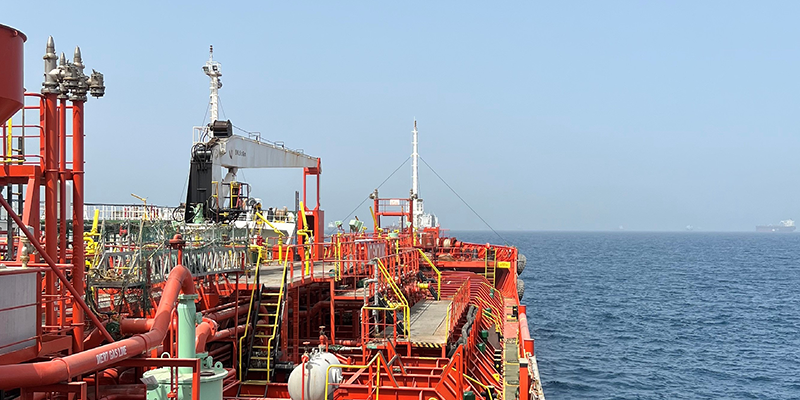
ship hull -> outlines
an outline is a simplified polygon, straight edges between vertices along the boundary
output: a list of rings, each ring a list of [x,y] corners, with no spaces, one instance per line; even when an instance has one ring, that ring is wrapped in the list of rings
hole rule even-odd
[[[763,226],[756,226],[756,232],[769,233],[790,233],[796,230],[796,226],[779,226],[765,225],[767,226],[761,225]]]

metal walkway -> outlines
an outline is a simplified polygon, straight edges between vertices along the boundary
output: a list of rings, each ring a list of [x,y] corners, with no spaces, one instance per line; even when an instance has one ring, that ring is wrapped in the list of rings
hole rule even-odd
[[[410,342],[417,343],[446,344],[448,335],[447,313],[451,302],[450,300],[429,300],[425,299],[416,303],[410,310]]]

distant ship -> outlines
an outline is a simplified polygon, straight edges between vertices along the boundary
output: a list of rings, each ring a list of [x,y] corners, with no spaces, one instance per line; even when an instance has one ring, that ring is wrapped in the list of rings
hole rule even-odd
[[[756,226],[756,232],[776,232],[783,233],[794,232],[796,228],[795,222],[791,219],[780,221],[779,225],[760,225]]]

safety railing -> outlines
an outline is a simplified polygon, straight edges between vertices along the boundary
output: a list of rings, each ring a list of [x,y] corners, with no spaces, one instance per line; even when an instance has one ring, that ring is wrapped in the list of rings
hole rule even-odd
[[[494,245],[478,244],[462,242],[457,242],[451,238],[447,238],[442,241],[448,245],[438,247],[437,257],[458,261],[484,261],[487,257],[487,251],[491,250],[496,255],[495,258],[498,268],[506,268],[510,267],[510,263],[515,262],[517,258],[518,251],[515,247]]]
[[[425,261],[431,268],[437,276],[437,300],[441,300],[441,291],[442,287],[441,283],[442,281],[442,277],[441,272],[424,252],[420,249],[418,249],[419,253]]]
[[[504,321],[504,297],[499,290],[493,287],[486,282],[481,280],[476,282],[476,288],[475,293],[478,295],[475,297],[476,303],[481,308],[481,313],[493,323],[497,332],[502,332]]]
[[[470,279],[467,279],[455,293],[447,310],[447,317],[448,335],[453,333],[461,317],[471,301],[471,290]]]
[[[177,254],[169,249],[163,248],[137,248],[132,250],[112,251],[104,251],[95,265],[89,271],[89,280],[94,283],[125,280],[128,284],[140,284],[145,282],[156,283],[164,281],[174,266],[178,264]],[[243,245],[210,245],[184,249],[182,264],[190,270],[195,277],[243,270],[248,263],[248,247]]]
[[[398,358],[393,358],[391,361],[387,362],[382,353],[378,352],[368,363],[362,365],[340,364],[332,364],[327,367],[325,375],[326,376],[325,385],[325,395],[324,400],[328,400],[333,396],[329,396],[329,388],[331,384],[330,379],[331,374],[330,371],[334,368],[347,369],[368,370],[368,377],[366,385],[370,394],[367,400],[379,400],[380,388],[381,370],[383,369],[390,381],[397,387],[399,386],[392,370],[392,364]]]
[[[296,218],[295,213],[296,212],[283,209],[274,208],[270,211],[268,208],[264,217],[271,222],[288,223],[294,223]],[[264,209],[262,206],[262,212]]]
[[[383,283],[387,284],[392,291],[396,301],[393,305],[390,301],[390,306],[394,307],[398,307],[402,309],[402,318],[404,322],[403,327],[403,336],[407,338],[409,336],[410,322],[410,306],[405,296],[395,280],[398,271],[395,267],[390,271],[381,259],[377,259],[375,264],[378,268],[383,279]],[[390,267],[393,263],[389,263]]]
[[[362,342],[365,343],[371,340],[379,339],[388,340],[393,344],[397,343],[399,339],[403,339],[407,337],[403,334],[398,334],[397,323],[398,319],[402,318],[403,307],[398,305],[388,307],[372,306],[362,307],[362,313],[361,317],[362,323]]]
[[[2,158],[0,164],[38,166],[44,169],[44,142],[45,132],[43,120],[47,105],[40,93],[24,93],[25,99],[36,98],[39,105],[25,105],[19,113],[6,121],[0,121],[1,125]],[[28,122],[27,111],[37,111],[38,115],[33,119],[35,123]],[[28,134],[27,130],[35,130],[37,134]],[[26,148],[30,148],[32,152],[28,154]],[[73,163],[67,162],[71,170]],[[69,133],[66,137],[72,137]],[[67,106],[68,110],[73,107]],[[70,133],[72,129],[66,131]],[[13,133],[16,129],[17,134]]]
[[[284,264],[281,284],[277,301],[276,315],[271,326],[272,330],[271,334],[267,339],[267,377],[267,381],[271,381],[271,376],[273,357],[272,358],[273,343],[277,336],[279,323],[282,321],[282,314],[284,311],[284,299],[287,282],[287,275],[289,263],[287,259]]]
[[[250,329],[251,325],[254,325],[253,313],[258,314],[258,305],[256,304],[256,296],[260,295],[261,290],[259,281],[262,251],[260,247],[259,249],[256,262],[255,275],[255,283],[253,289],[250,294],[247,317],[246,322],[245,329],[242,335],[239,339],[239,343],[238,372],[240,381],[244,379],[245,371],[243,367],[244,353],[245,349],[244,342],[248,337],[252,336]]]
[[[437,393],[444,393],[445,391],[451,395],[443,397],[447,398],[452,398],[457,399],[462,397],[464,392],[464,345],[459,345],[459,346],[451,357],[450,361],[443,369],[442,378],[435,387]]]
[[[176,208],[152,205],[132,204],[128,205],[122,204],[84,204],[84,219],[89,220],[96,214],[98,219],[106,221],[137,221],[141,220],[156,221],[171,221],[175,219]]]

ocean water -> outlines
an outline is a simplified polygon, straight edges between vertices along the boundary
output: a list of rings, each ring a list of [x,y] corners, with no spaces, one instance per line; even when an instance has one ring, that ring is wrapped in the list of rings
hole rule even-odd
[[[524,297],[547,400],[586,399],[800,399],[800,233],[786,234],[728,233],[602,233],[500,232],[503,237],[529,258],[523,277],[527,285]],[[464,241],[499,243],[500,239],[491,232],[459,232],[454,234]]]

